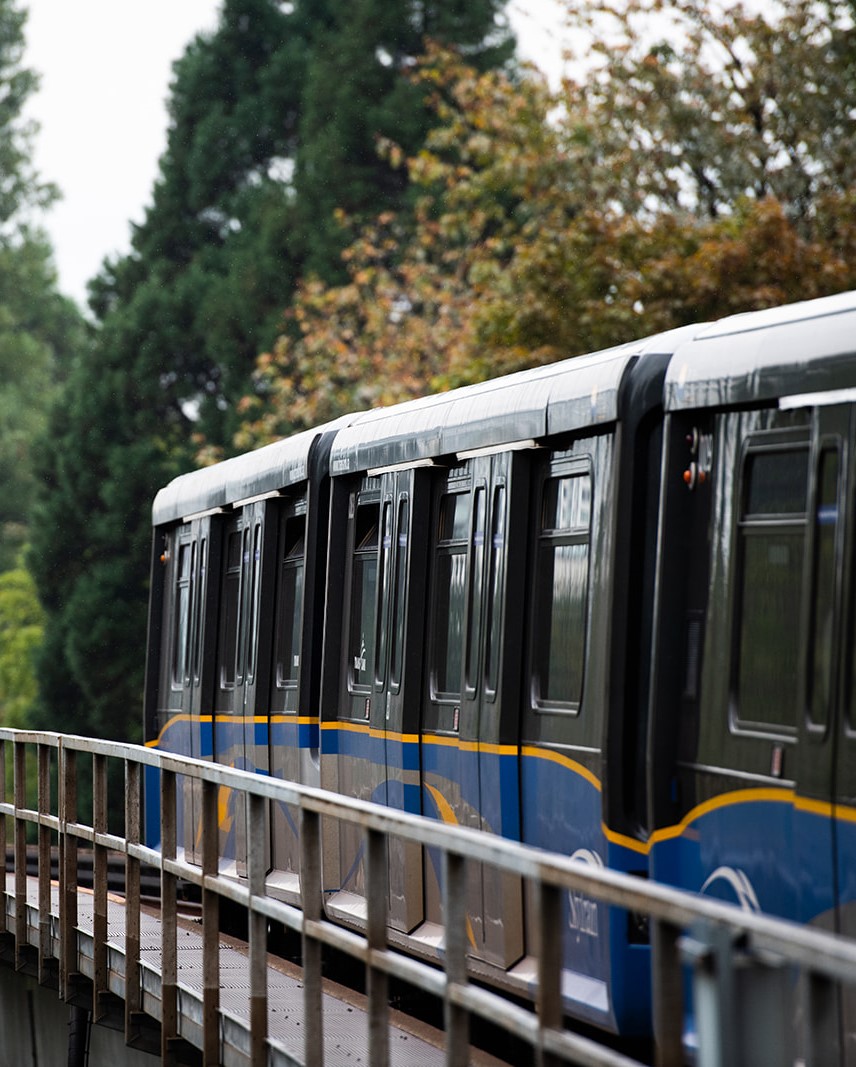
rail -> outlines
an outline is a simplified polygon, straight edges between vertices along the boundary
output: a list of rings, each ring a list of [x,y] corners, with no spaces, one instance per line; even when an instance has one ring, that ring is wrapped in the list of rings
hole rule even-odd
[[[691,972],[699,1041],[697,1060],[702,1066],[794,1062],[795,1041],[806,1065],[835,1062],[840,1055],[837,1007],[841,984],[856,985],[856,943],[821,931],[749,913],[712,900],[587,865],[499,838],[264,776],[140,747],[72,736],[0,729],[0,854],[5,854],[11,825],[14,862],[14,929],[7,929],[7,907],[0,908],[0,940],[13,938],[19,964],[27,951],[27,837],[36,834],[38,847],[38,969],[47,968],[51,941],[51,845],[59,848],[59,992],[71,1000],[78,905],[77,847],[93,849],[94,996],[108,989],[107,859],[111,851],[125,855],[126,902],[124,1011],[127,1036],[138,1023],[142,1007],[140,975],[140,869],[145,864],[159,871],[161,890],[161,1052],[168,1063],[178,1034],[177,887],[180,881],[197,885],[201,896],[203,951],[203,1063],[220,1063],[219,906],[224,899],[247,909],[250,983],[249,1063],[268,1064],[267,942],[269,922],[279,923],[301,935],[305,1017],[303,1063],[323,1065],[322,950],[326,945],[350,956],[365,968],[371,1064],[382,1067],[390,1063],[388,981],[398,978],[440,998],[444,1006],[445,1056],[448,1067],[469,1063],[471,1020],[484,1018],[528,1045],[539,1067],[563,1063],[623,1067],[635,1061],[569,1029],[562,1014],[560,922],[563,896],[573,891],[650,917],[656,1062],[663,1067],[683,1063],[684,977]],[[475,862],[528,880],[539,939],[537,992],[532,1010],[470,981],[467,963],[465,871]],[[434,965],[403,954],[387,943],[387,841],[392,837],[435,849],[442,855],[445,938],[442,956]],[[326,818],[358,827],[365,837],[367,920],[362,933],[327,920],[323,905],[321,823]],[[270,801],[286,804],[298,813],[301,845],[300,908],[269,897],[265,889],[265,810]],[[236,879],[220,871],[217,792],[225,787],[245,796],[248,833],[246,878]],[[201,867],[185,861],[176,840],[178,782],[181,777],[200,783],[203,830]],[[141,834],[143,768],[156,769],[160,792],[161,848],[146,847]],[[108,764],[118,765],[124,784],[124,828],[120,834],[108,828]],[[80,758],[92,760],[92,820],[83,822],[78,802]],[[796,1038],[792,995],[782,996],[783,987],[799,989]]]

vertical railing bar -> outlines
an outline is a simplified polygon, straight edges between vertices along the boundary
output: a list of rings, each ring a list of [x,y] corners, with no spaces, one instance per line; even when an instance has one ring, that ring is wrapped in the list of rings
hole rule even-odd
[[[61,789],[60,800],[60,923],[61,945],[61,991],[64,999],[68,1001],[72,997],[71,977],[77,970],[76,962],[77,946],[77,838],[68,830],[68,825],[77,820],[77,755],[75,749],[60,744]]]
[[[15,967],[18,971],[24,967],[27,941],[27,881],[26,858],[26,819],[18,813],[26,807],[26,752],[25,743],[15,742],[13,762],[14,768],[15,838],[14,844],[15,870],[16,928]]]
[[[382,950],[386,948],[387,917],[388,913],[388,853],[386,836],[378,831],[368,828],[366,835],[367,938],[369,950]],[[389,1023],[388,978],[386,972],[376,967],[369,961],[366,979],[369,1018],[368,1025],[369,1060],[373,1067],[388,1067],[390,1051],[389,1044]]]
[[[839,985],[827,976],[811,971],[805,975],[806,1008],[805,1013],[805,1037],[804,1060],[805,1067],[823,1067],[828,1064],[841,1062],[839,1001],[840,997]]]
[[[8,839],[6,819],[6,814],[0,814],[0,848],[4,862],[4,879],[0,901],[0,935],[7,934],[7,917],[6,912],[7,890],[7,857]],[[5,803],[6,799],[6,740],[0,740],[0,802]]]
[[[323,908],[323,895],[321,865],[321,818],[316,812],[300,807],[300,890],[303,919],[302,940],[302,954],[304,989],[304,1063],[323,1067],[324,1059],[322,993],[322,945],[317,939],[307,934],[306,923],[320,921]]]
[[[140,862],[138,857],[130,855],[126,849],[125,866],[125,1025],[126,1042],[130,1043],[136,1035],[136,1017],[141,1010],[140,941]],[[140,787],[140,765],[133,760],[125,759],[125,833],[126,845],[139,845],[141,836]]]
[[[203,937],[203,1064],[208,1067],[220,1064],[219,1013],[219,897],[216,891],[208,888],[206,878],[216,877],[219,865],[219,827],[217,806],[218,790],[215,783],[204,779],[202,794],[202,860],[203,878],[202,901]]]
[[[50,747],[46,744],[40,743],[37,748],[38,770],[38,810],[40,818],[38,829],[38,914],[39,918],[38,951],[38,980],[40,984],[46,984],[50,981],[51,946],[50,942],[51,914],[50,828],[42,822],[41,816],[50,814],[51,801],[50,794]]]
[[[264,798],[247,792],[247,811],[248,878],[251,897],[248,921],[249,946],[251,1067],[263,1067],[267,1061],[267,918],[253,907],[253,898],[265,896],[266,855],[265,834],[268,825],[266,815],[267,802]]]
[[[93,960],[94,970],[93,993],[93,1018],[97,1022],[106,1011],[101,994],[108,993],[107,939],[108,935],[107,870],[107,849],[96,842],[94,846],[93,867],[93,905],[94,909],[93,930]],[[104,755],[93,754],[92,760],[93,774],[93,826],[96,833],[106,833],[108,824],[107,773],[107,759]]]
[[[160,770],[160,809],[161,857],[160,881],[161,890],[161,1061],[169,1067],[174,1063],[173,1041],[178,1037],[177,958],[177,877],[165,869],[163,861],[176,859],[176,776],[172,771]]]
[[[684,1020],[682,963],[678,944],[681,930],[664,921],[651,919],[650,924],[652,963],[652,1004],[656,1067],[679,1067],[683,1062],[683,1024]]]
[[[536,886],[536,898],[538,902],[538,910],[536,918],[538,934],[538,987],[536,1004],[539,1022],[539,1045],[536,1057],[537,1067],[556,1067],[558,1060],[544,1049],[544,1036],[546,1031],[560,1028],[562,1021],[561,988],[561,975],[563,944],[562,940],[561,905],[562,894],[558,887],[543,881]]]
[[[453,1003],[450,997],[451,988],[456,985],[465,985],[467,981],[466,886],[466,865],[464,857],[456,853],[443,851],[443,908],[445,935],[445,949],[444,954],[446,977],[444,1001],[444,1018],[446,1067],[465,1067],[469,1062],[469,1014],[465,1009]]]

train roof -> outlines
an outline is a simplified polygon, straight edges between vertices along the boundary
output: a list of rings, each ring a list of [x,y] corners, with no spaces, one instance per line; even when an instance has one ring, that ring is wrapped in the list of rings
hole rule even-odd
[[[576,357],[455,390],[368,412],[338,432],[331,451],[331,473],[337,475],[428,461],[440,457],[497,447],[614,422],[618,416],[618,393],[625,372],[640,356],[657,351],[671,351],[685,330],[677,330],[586,356]]]
[[[178,476],[158,492],[153,503],[152,520],[154,526],[176,521],[284,489],[306,480],[311,450],[316,441],[326,432],[350,420],[346,418],[295,435],[234,458]]]
[[[780,307],[737,315],[697,328],[676,350],[666,373],[665,404],[667,410],[750,404],[824,392],[833,393],[856,386],[856,291]]]

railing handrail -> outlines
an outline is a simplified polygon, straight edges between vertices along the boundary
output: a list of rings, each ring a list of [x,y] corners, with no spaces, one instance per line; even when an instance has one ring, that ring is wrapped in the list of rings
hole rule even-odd
[[[152,767],[171,780],[180,775],[204,783],[210,808],[215,787],[233,789],[259,805],[269,800],[293,806],[317,836],[322,816],[351,823],[377,842],[392,836],[442,851],[448,869],[472,860],[529,880],[538,887],[539,900],[552,899],[555,908],[561,892],[581,892],[608,904],[648,915],[655,923],[655,939],[665,937],[659,952],[664,967],[681,968],[676,946],[684,930],[706,928],[718,931],[709,943],[725,938],[756,958],[765,954],[798,966],[823,980],[856,983],[856,943],[826,931],[742,910],[732,905],[619,872],[590,865],[490,834],[272,777],[141,746],[79,736],[0,728],[0,750],[8,742],[17,750],[24,744],[55,751],[61,765],[66,753],[80,753],[101,761],[118,759],[128,767]],[[64,778],[61,773],[57,814],[23,807],[17,784],[12,804],[0,792],[0,821],[33,822],[44,831],[68,834],[99,849],[125,852],[130,860],[156,865],[167,879],[183,878],[200,886],[205,893],[231,899],[247,906],[251,914],[277,920],[341,948],[353,933],[331,932],[318,907],[306,921],[292,905],[266,897],[256,866],[245,883],[221,875],[209,850],[201,867],[183,859],[173,840],[165,852],[145,845],[140,838],[139,811],[131,813],[133,833],[122,835],[107,833],[105,811],[93,815],[93,825],[78,822],[76,808],[65,811],[62,795]],[[384,935],[365,952],[384,973],[407,973],[411,978],[427,965],[417,961],[391,962]],[[461,984],[459,975],[453,997],[478,1012],[480,998],[494,996]],[[659,982],[669,987],[672,997],[681,978],[655,973],[655,1002]],[[680,1043],[680,1018],[670,1022]],[[0,782],[5,783],[5,765],[0,763]],[[551,1025],[552,1041],[562,1043]],[[307,869],[318,859],[307,857]],[[553,974],[549,982],[555,986],[559,977]]]

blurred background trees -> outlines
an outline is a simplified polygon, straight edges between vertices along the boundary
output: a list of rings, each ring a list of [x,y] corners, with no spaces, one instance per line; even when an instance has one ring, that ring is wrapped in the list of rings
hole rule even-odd
[[[567,3],[578,52],[569,77],[556,88],[515,63],[501,0],[224,0],[217,30],[194,41],[174,68],[168,141],[149,207],[128,255],[106,263],[89,290],[96,322],[91,345],[58,305],[40,302],[40,344],[47,345],[44,397],[59,393],[45,432],[44,408],[27,434],[40,436],[36,492],[25,488],[31,566],[45,614],[39,666],[41,724],[121,738],[139,737],[152,496],[176,472],[350,411],[601,348],[683,323],[856,287],[856,182],[852,115],[856,106],[856,42],[853,5],[835,0],[786,0],[757,12],[737,4],[715,13],[697,0]],[[51,346],[81,336],[73,358],[59,358]],[[0,367],[3,362],[3,263],[0,249]]]
[[[41,180],[32,167],[32,140],[37,130],[22,117],[24,108],[38,81],[23,62],[25,12],[16,0],[0,0],[0,724],[25,725],[36,695],[33,657],[41,636],[42,614],[31,579],[22,565],[22,554],[30,533],[37,480],[34,470],[34,451],[47,426],[49,410],[87,341],[83,319],[73,303],[59,293],[49,242],[38,225],[38,215],[57,195],[55,188]]]

